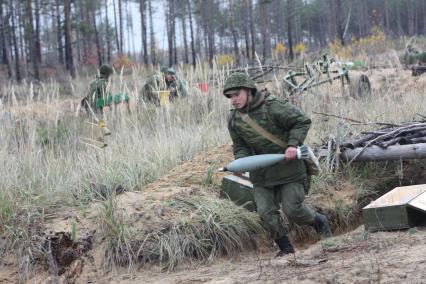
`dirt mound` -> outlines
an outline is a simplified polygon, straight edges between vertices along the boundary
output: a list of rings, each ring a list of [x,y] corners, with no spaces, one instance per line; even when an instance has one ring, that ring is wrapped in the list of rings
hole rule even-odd
[[[393,262],[386,259],[396,257],[401,248],[392,250],[391,245],[402,241],[413,245],[426,234],[423,230],[412,233],[369,234],[361,228],[342,236],[319,242],[315,233],[309,227],[300,227],[290,224],[291,238],[295,241],[298,252],[295,258],[273,259],[274,250],[267,246],[257,246],[258,242],[253,236],[258,233],[256,215],[217,198],[220,183],[225,174],[214,171],[232,160],[231,146],[221,146],[204,152],[178,166],[167,175],[135,192],[124,192],[118,195],[100,196],[100,200],[84,210],[69,209],[47,217],[44,229],[46,238],[41,245],[47,256],[42,265],[38,265],[33,275],[36,282],[45,283],[125,283],[130,282],[165,283],[209,282],[213,283],[270,282],[280,282],[290,279],[296,283],[309,283],[319,278],[323,282],[375,281],[390,278],[387,270]],[[334,231],[340,232],[338,225],[347,222],[346,230],[356,225],[358,210],[356,188],[347,181],[342,181],[339,191],[332,190],[316,192],[307,198],[307,202],[320,211],[328,215],[334,226]],[[17,261],[11,259],[8,266],[0,272],[0,283],[17,280],[19,276],[16,271]],[[385,259],[377,259],[371,252],[376,250],[384,254]],[[194,270],[194,260],[202,260],[210,266],[198,265]],[[408,268],[401,271],[406,279],[415,279],[408,275]],[[166,276],[161,271],[165,268],[174,270]],[[413,259],[413,265],[425,265],[419,260]],[[203,234],[202,242],[193,242]],[[221,255],[227,255],[227,259],[221,259]],[[346,269],[342,274],[335,271]],[[249,253],[257,247],[256,253]],[[221,236],[216,232],[225,232]]]
[[[229,145],[209,150],[178,166],[167,175],[157,181],[134,192],[126,192],[116,195],[99,195],[99,200],[83,210],[73,208],[46,216],[44,225],[45,239],[40,245],[45,253],[45,258],[37,269],[38,278],[53,283],[71,283],[93,279],[112,268],[112,263],[121,264],[132,269],[136,261],[159,260],[165,252],[157,250],[158,242],[171,243],[170,239],[183,231],[190,236],[200,229],[213,232],[208,238],[217,239],[221,236],[215,236],[215,221],[218,216],[222,226],[227,230],[245,230],[244,222],[253,219],[253,223],[259,222],[255,214],[235,206],[230,202],[217,199],[218,187],[224,174],[213,170],[229,162],[232,157]],[[233,235],[228,235],[229,240],[211,244],[205,239],[199,248],[187,246],[188,251],[193,251],[195,259],[201,259],[228,251],[236,252],[248,246],[256,246],[255,236],[257,228],[248,228],[248,233],[244,244],[234,243],[231,247]],[[236,211],[229,215],[246,216],[239,221],[227,220],[225,214],[220,216],[222,209]],[[213,222],[205,221],[200,214],[214,214]],[[181,258],[187,255],[174,252],[171,246],[167,251],[172,257],[177,255]],[[15,273],[5,270],[1,275],[6,279]],[[175,240],[177,247],[193,240]],[[219,249],[212,255],[207,253],[211,246]],[[184,221],[189,223],[202,224],[202,226],[185,226]],[[15,261],[9,268],[18,267]],[[175,265],[179,260],[175,260],[171,265]],[[175,234],[168,234],[171,230]]]

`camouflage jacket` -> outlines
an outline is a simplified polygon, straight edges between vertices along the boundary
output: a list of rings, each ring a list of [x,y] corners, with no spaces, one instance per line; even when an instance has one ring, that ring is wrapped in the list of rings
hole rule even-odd
[[[87,98],[93,110],[94,110],[100,107],[98,106],[97,108],[96,102],[101,99],[106,100],[109,95],[110,95],[108,89],[107,91],[108,83],[108,79],[102,75],[98,75],[95,80],[92,81],[90,85],[89,94],[88,92]]]
[[[162,74],[156,74],[149,78],[146,82],[143,87],[141,91],[141,97],[146,101],[155,102],[153,103],[158,103],[159,99],[159,94],[158,96],[159,91],[165,90],[170,91],[169,99],[172,100],[177,97],[185,97],[188,95],[186,87],[183,80],[182,80],[176,76],[174,80],[170,81],[166,81]]]
[[[281,100],[265,92],[258,92],[254,97],[247,110],[244,111],[260,126],[289,145],[294,146],[302,145],[310,127],[311,121],[302,111],[289,103]],[[241,119],[241,112],[236,110],[232,110],[228,125],[229,132],[233,142],[233,150],[235,159],[253,155],[263,154],[284,153],[285,149],[273,143],[258,133],[245,122]],[[284,161],[263,169],[250,172],[250,179],[255,185],[264,186],[271,186],[295,182],[302,182],[307,176],[306,167],[303,161],[299,160],[294,160],[290,161]]]

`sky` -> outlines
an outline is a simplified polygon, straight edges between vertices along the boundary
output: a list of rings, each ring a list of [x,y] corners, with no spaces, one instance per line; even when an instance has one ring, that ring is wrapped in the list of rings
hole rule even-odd
[[[157,47],[166,51],[168,47],[165,17],[165,10],[166,0],[152,0],[152,7],[154,12],[153,17],[153,24]],[[142,47],[141,26],[141,20],[138,1],[129,1],[126,5],[130,16],[133,22],[133,35],[131,35],[134,42],[134,46],[137,53],[141,51]],[[124,39],[124,51],[128,51],[133,52],[133,44],[132,40],[129,47],[128,40],[128,35],[126,27],[126,21],[123,23],[124,29],[123,35]],[[108,0],[108,18],[112,24],[114,20],[113,0]],[[177,40],[179,44],[180,32],[180,25],[177,25]],[[147,32],[149,37],[149,18],[147,19]],[[125,12],[125,6],[123,1],[123,16],[126,20]],[[102,18],[105,16],[105,11],[103,10]],[[118,6],[118,0],[116,0],[116,6]],[[148,46],[149,44],[149,38],[148,39]]]

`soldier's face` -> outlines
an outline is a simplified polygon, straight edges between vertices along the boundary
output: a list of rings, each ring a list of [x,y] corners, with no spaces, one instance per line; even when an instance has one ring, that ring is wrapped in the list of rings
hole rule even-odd
[[[245,89],[241,89],[237,92],[239,93],[232,94],[230,97],[232,105],[237,109],[241,109],[245,107],[247,103],[249,94],[249,91]]]

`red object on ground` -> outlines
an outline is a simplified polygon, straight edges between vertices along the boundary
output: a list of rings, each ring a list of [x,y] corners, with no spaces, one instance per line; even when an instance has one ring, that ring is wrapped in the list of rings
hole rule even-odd
[[[208,84],[204,82],[201,83],[200,82],[198,86],[200,90],[205,93],[208,92]]]

